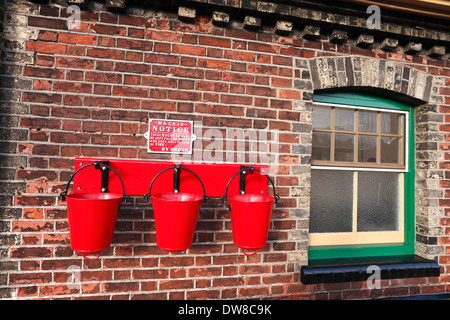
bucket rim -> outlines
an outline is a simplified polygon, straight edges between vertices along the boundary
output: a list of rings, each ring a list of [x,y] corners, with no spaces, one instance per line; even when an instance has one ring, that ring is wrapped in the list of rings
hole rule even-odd
[[[234,195],[228,196],[228,200],[235,201],[246,202],[248,201],[243,201],[240,199],[238,198],[244,198],[247,196],[251,196],[249,197],[255,196],[259,197],[264,198],[263,200],[255,202],[253,203],[265,203],[274,202],[276,198],[269,195],[263,194],[236,194]]]
[[[159,200],[167,201],[172,202],[179,202],[179,200],[173,199],[164,199],[160,196],[163,195],[167,194],[186,195],[192,195],[198,197],[198,199],[181,201],[184,203],[194,202],[198,202],[203,200],[203,195],[194,193],[181,192],[177,193],[173,192],[162,192],[152,195],[152,198],[156,198],[155,197]]]
[[[103,200],[115,200],[122,199],[124,198],[123,194],[117,193],[108,192],[104,193],[100,192],[86,192],[80,193],[82,192],[78,193],[74,193],[69,195],[66,195],[66,198],[73,199],[81,200],[84,201]],[[86,195],[102,195],[100,194],[106,195],[113,196],[113,197],[105,199],[100,199],[84,198],[81,196]]]

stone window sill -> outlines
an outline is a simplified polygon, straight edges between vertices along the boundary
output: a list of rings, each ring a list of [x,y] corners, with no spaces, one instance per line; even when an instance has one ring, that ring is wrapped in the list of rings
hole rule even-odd
[[[305,284],[328,283],[359,281],[366,281],[374,272],[367,269],[370,265],[379,266],[381,279],[415,278],[418,277],[432,277],[440,275],[440,268],[438,263],[432,260],[428,260],[415,255],[409,255],[405,256],[395,256],[375,257],[353,258],[329,259],[322,259],[310,261],[309,265],[301,267],[300,281]]]

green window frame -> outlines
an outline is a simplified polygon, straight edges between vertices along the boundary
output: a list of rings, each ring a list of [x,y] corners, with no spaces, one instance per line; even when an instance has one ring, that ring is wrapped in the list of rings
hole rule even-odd
[[[334,93],[325,93],[315,94],[313,102],[327,103],[336,105],[340,105],[386,109],[408,112],[408,120],[405,124],[405,129],[408,133],[408,138],[405,144],[405,155],[407,152],[409,160],[406,164],[404,175],[404,242],[393,244],[368,244],[364,245],[360,244],[331,246],[333,245],[321,246],[310,246],[308,250],[308,255],[310,260],[321,259],[344,258],[384,256],[407,255],[414,254],[415,250],[415,179],[414,132],[414,108],[403,103],[393,100],[373,95],[350,92],[342,92]]]

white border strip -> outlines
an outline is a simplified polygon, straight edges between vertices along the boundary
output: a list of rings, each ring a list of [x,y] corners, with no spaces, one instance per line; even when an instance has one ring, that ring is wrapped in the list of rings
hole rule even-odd
[[[406,169],[395,169],[379,168],[375,168],[355,167],[342,167],[322,166],[311,166],[311,169],[314,170],[318,169],[323,170],[331,170],[352,171],[369,171],[390,172],[408,172],[408,170]]]
[[[317,102],[313,102],[313,105],[319,105],[330,106],[346,108],[357,109],[375,111],[380,111],[394,113],[401,113],[406,114],[410,113],[407,111],[399,110],[387,109],[383,108],[365,107],[349,105],[337,104],[329,103]]]

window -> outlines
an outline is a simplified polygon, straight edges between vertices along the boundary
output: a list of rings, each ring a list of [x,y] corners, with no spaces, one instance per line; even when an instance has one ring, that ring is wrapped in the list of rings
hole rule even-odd
[[[380,110],[366,108],[362,109],[351,106],[334,106],[326,104],[316,103],[313,109],[313,147],[312,160],[315,164],[325,166],[338,166],[405,169],[405,119],[409,114],[400,111]]]
[[[413,248],[413,238],[414,202],[410,200],[414,195],[414,171],[411,142],[413,138],[413,109],[397,102],[365,95],[344,93],[319,95],[314,98],[313,118],[310,225],[310,258],[319,257],[334,257],[370,255],[409,254]]]

